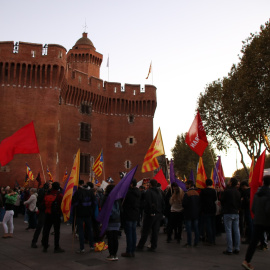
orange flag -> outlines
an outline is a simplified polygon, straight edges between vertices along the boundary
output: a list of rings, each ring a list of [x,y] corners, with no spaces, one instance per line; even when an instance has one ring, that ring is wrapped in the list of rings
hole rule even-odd
[[[73,191],[75,189],[77,189],[78,185],[79,178],[80,164],[80,149],[79,149],[76,155],[71,172],[67,182],[66,185],[62,202],[61,207],[64,219],[64,222],[68,221],[70,217],[71,201],[72,201]]]
[[[156,158],[157,157],[165,154],[162,138],[160,128],[159,128],[155,138],[149,148],[145,156],[144,161],[142,167],[142,172],[145,172],[152,171],[158,168],[159,166],[158,162]]]
[[[202,157],[199,158],[199,163],[197,171],[196,183],[196,187],[202,189],[204,189],[206,186],[205,181],[207,178],[204,167]]]

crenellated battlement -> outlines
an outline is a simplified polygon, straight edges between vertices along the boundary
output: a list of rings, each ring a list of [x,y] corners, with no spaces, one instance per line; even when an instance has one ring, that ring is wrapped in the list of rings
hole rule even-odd
[[[46,45],[32,43],[20,42],[0,42],[0,86],[36,87],[60,88],[61,83],[65,73],[66,59],[66,50],[63,46],[52,44],[44,44]]]

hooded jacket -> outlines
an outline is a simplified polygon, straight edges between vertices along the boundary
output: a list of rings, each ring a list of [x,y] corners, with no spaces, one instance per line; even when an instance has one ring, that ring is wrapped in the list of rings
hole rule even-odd
[[[269,228],[270,224],[270,187],[264,186],[262,186],[257,192],[254,197],[252,206],[252,210],[254,214],[254,218],[253,223],[259,225],[268,226]]]

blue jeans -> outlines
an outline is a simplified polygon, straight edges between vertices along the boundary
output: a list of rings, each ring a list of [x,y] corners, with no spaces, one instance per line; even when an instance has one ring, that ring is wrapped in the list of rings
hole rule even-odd
[[[126,242],[127,246],[126,249],[126,253],[133,253],[135,252],[137,239],[136,230],[137,221],[125,221],[125,226]]]
[[[194,245],[196,246],[198,244],[199,240],[199,234],[198,223],[198,219],[195,219],[191,220],[185,220],[186,229],[187,233],[187,244],[191,246],[192,244],[192,228],[194,231],[195,236],[194,241]]]
[[[84,232],[83,223],[85,223],[85,231],[86,231],[88,235],[89,245],[90,247],[94,247],[92,231],[91,217],[77,217],[77,227],[79,236],[80,248],[82,250],[84,249],[85,237]]]
[[[227,247],[227,251],[232,253],[233,249],[232,233],[233,231],[234,239],[234,249],[238,251],[240,250],[240,238],[239,219],[239,214],[224,214],[224,224],[226,235]]]

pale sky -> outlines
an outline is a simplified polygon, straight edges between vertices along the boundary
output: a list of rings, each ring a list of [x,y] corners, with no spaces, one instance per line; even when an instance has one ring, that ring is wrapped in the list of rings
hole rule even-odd
[[[141,85],[152,84],[157,87],[157,107],[154,120],[154,136],[160,126],[167,158],[171,158],[171,150],[175,143],[177,135],[187,132],[195,116],[196,104],[199,95],[209,83],[227,75],[233,64],[238,62],[238,56],[242,47],[242,42],[252,33],[259,32],[260,26],[269,20],[270,0],[230,0],[226,1],[210,0],[201,1],[197,0],[138,0],[134,1],[128,0],[48,0],[44,1],[32,0],[16,0],[10,1],[0,0],[0,41],[19,41],[44,44],[59,44],[65,47],[68,51],[82,35],[87,24],[86,32],[99,53],[103,54],[103,62],[101,68],[101,79],[107,81]],[[232,148],[227,155],[220,153],[225,176],[229,177],[237,168],[241,168],[240,155],[236,155],[236,149]],[[147,81],[146,77],[152,60],[152,73]],[[251,161],[247,156],[244,160],[249,167]],[[106,66],[109,55],[109,71]]]

